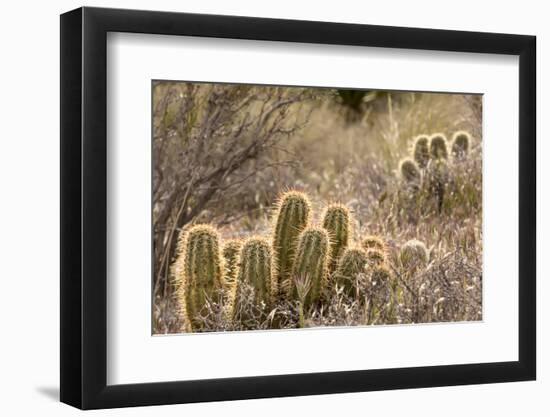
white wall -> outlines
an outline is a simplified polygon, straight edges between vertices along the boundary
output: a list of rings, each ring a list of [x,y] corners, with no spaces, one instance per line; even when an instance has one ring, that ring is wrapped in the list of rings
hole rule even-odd
[[[46,2],[6,2],[2,6],[0,71],[3,84],[0,93],[0,186],[2,198],[0,205],[0,275],[2,284],[0,295],[1,338],[0,347],[0,407],[4,415],[22,415],[38,412],[42,415],[74,415],[77,411],[57,402],[59,329],[58,321],[59,229],[58,215],[59,143],[59,13],[81,6],[80,2],[64,0],[53,4]],[[550,29],[544,2],[532,0],[518,2],[462,0],[458,2],[396,0],[383,2],[335,1],[328,3],[282,0],[267,2],[240,0],[204,0],[193,2],[159,0],[89,1],[85,5],[317,20],[532,34],[538,37],[538,98],[539,224],[538,256],[541,261],[550,248],[550,219],[539,214],[550,209],[550,190],[543,190],[543,182],[550,178],[550,165],[542,166],[541,162],[550,156],[550,147],[540,139],[549,133],[549,125],[541,116],[550,96],[550,88],[541,81],[540,73],[548,72]],[[297,415],[311,414],[332,416],[353,413],[373,415],[439,416],[490,415],[548,415],[550,407],[543,393],[550,392],[550,366],[548,362],[550,303],[543,304],[541,294],[548,293],[550,266],[539,261],[538,334],[539,361],[537,382],[307,397],[103,411],[98,415],[221,415]]]

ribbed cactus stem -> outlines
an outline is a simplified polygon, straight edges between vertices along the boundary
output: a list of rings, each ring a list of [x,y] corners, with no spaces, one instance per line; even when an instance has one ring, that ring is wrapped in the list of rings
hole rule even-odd
[[[220,239],[218,231],[210,225],[197,225],[192,227],[180,238],[179,253],[173,269],[179,304],[188,331],[201,331],[201,322],[197,320],[203,311],[208,300],[214,300],[218,296],[224,285],[222,276],[223,270],[223,264],[220,247]]]
[[[420,185],[421,179],[421,172],[414,160],[409,158],[405,158],[400,162],[399,169],[400,174],[402,179],[408,184],[417,186]]]
[[[299,236],[309,223],[311,209],[311,205],[306,194],[295,191],[291,191],[283,194],[279,201],[275,220],[272,245],[275,262],[275,281],[278,291],[277,298],[288,291],[290,284],[290,276],[294,259]]]
[[[415,138],[413,146],[413,156],[414,160],[418,166],[418,167],[422,169],[426,168],[430,158],[429,139],[428,135],[420,135]]]
[[[368,267],[368,259],[366,251],[360,248],[347,248],[344,252],[338,263],[338,266],[335,273],[336,281],[339,286],[343,287],[345,293],[349,296],[353,296],[356,288],[355,284],[358,274],[365,273]]]
[[[322,297],[328,282],[329,238],[327,231],[322,228],[311,227],[304,230],[300,236],[298,246],[296,252],[296,256],[292,271],[292,276],[291,297],[300,300],[304,308],[307,309],[314,305],[318,304]],[[308,292],[302,292],[296,285],[301,282],[307,282]],[[300,297],[301,292],[304,296]]]
[[[444,134],[438,133],[431,136],[430,141],[430,152],[432,159],[448,159],[449,154],[447,140]]]
[[[459,160],[464,158],[468,155],[471,141],[471,137],[469,133],[464,131],[459,131],[454,134],[451,147],[451,152],[455,160]]]
[[[435,159],[430,162],[427,174],[427,183],[430,191],[437,201],[438,212],[442,211],[444,201],[447,187],[450,178],[449,175],[449,167],[446,159]]]
[[[245,241],[242,248],[240,256],[240,264],[237,277],[237,300],[239,297],[239,292],[242,285],[247,283],[254,291],[254,301],[256,305],[263,304],[269,307],[272,301],[272,292],[273,288],[272,275],[272,256],[271,245],[266,239],[259,237],[254,237]]]
[[[322,220],[322,227],[328,232],[330,240],[330,257],[329,270],[334,271],[338,263],[338,260],[348,245],[351,234],[351,216],[347,207],[340,204],[330,204],[325,210]]]

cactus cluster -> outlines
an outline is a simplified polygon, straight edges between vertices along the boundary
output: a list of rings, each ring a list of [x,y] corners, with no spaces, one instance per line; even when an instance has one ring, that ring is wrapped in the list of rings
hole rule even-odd
[[[406,191],[413,191],[412,195],[424,188],[436,199],[439,212],[441,212],[447,188],[450,179],[450,155],[454,162],[458,163],[466,159],[471,147],[471,135],[464,131],[457,131],[450,144],[443,133],[437,133],[430,135],[421,135],[414,138],[410,157],[406,157],[399,162],[398,172]]]
[[[405,183],[418,183],[426,170],[434,165],[445,166],[445,161],[449,160],[450,153],[455,161],[459,161],[467,157],[471,146],[471,135],[467,132],[463,131],[459,131],[454,134],[450,145],[444,133],[438,133],[430,135],[420,135],[414,138],[410,157],[406,157],[400,161],[398,172]]]
[[[378,236],[365,236],[356,243],[353,240],[351,212],[343,204],[329,204],[315,224],[311,218],[311,204],[306,194],[291,191],[282,195],[275,214],[272,235],[267,237],[256,236],[241,240],[228,240],[223,243],[216,227],[201,224],[192,226],[181,233],[178,243],[177,257],[172,267],[172,271],[177,290],[177,297],[187,332],[208,330],[204,323],[208,308],[213,303],[221,303],[228,321],[239,328],[247,328],[248,319],[257,320],[258,316],[249,317],[251,313],[246,303],[251,302],[263,315],[262,319],[272,327],[280,327],[273,313],[281,301],[295,303],[299,309],[300,321],[297,326],[303,326],[305,314],[322,305],[335,285],[351,297],[359,296],[364,298],[366,293],[359,294],[361,276],[377,283],[391,281],[391,274],[388,265],[388,248],[384,239]],[[413,255],[409,255],[416,246],[409,241],[401,250],[401,260],[404,266]]]
[[[367,236],[361,241],[362,247],[355,247],[347,249],[342,256],[335,274],[337,284],[342,287],[346,295],[353,297],[362,297],[366,296],[359,291],[360,287],[366,288],[364,283],[361,287],[357,282],[357,278],[362,276],[379,285],[391,282],[391,273],[388,265],[387,250],[387,246],[384,240],[378,236]],[[375,296],[375,292],[370,292],[371,296]]]

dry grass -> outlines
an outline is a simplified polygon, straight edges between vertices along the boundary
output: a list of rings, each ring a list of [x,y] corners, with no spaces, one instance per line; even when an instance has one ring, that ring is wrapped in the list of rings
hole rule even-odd
[[[367,110],[361,123],[351,123],[342,118],[333,102],[325,99],[291,110],[310,113],[307,124],[263,158],[274,162],[273,167],[264,169],[243,181],[235,193],[220,196],[194,218],[193,222],[209,222],[219,226],[223,239],[242,238],[253,235],[270,236],[272,207],[280,191],[297,188],[311,196],[316,223],[327,202],[339,202],[351,209],[354,220],[353,242],[359,243],[366,235],[379,235],[387,241],[390,279],[382,280],[369,273],[355,276],[356,293],[351,297],[334,284],[327,291],[322,306],[303,312],[299,301],[283,301],[270,308],[254,305],[253,289],[242,291],[239,316],[247,319],[233,321],[227,313],[227,301],[223,298],[211,301],[203,319],[205,331],[268,329],[276,322],[279,328],[397,324],[482,320],[482,187],[481,119],[479,98],[459,95],[394,93],[384,97]],[[440,202],[429,185],[427,172],[419,189],[406,188],[397,172],[398,162],[410,153],[411,140],[418,134],[441,132],[450,137],[457,130],[468,130],[473,136],[472,150],[465,161],[450,163],[444,196]],[[153,311],[153,333],[178,333],[183,328],[171,286],[154,294]],[[429,264],[405,269],[399,259],[399,249],[409,239],[419,239],[429,248]],[[280,164],[281,160],[293,160],[288,164]]]

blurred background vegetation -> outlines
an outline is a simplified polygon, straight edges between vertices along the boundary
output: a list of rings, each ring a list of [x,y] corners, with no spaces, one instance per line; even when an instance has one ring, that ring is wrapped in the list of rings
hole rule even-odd
[[[307,88],[158,81],[153,84],[153,143],[154,333],[171,332],[178,328],[170,281],[170,266],[173,261],[179,232],[196,223],[212,223],[220,229],[223,239],[270,233],[273,204],[282,190],[295,189],[307,192],[317,214],[327,202],[339,202],[347,205],[354,213],[356,234],[381,234],[392,248],[412,238],[421,239],[442,259],[457,251],[481,272],[481,140],[482,98],[477,95]],[[441,210],[425,202],[413,204],[401,194],[397,170],[399,161],[410,153],[411,141],[416,135],[440,132],[449,137],[458,130],[469,131],[473,138],[471,157],[455,176],[459,181],[454,193]],[[475,301],[481,316],[481,285]]]

